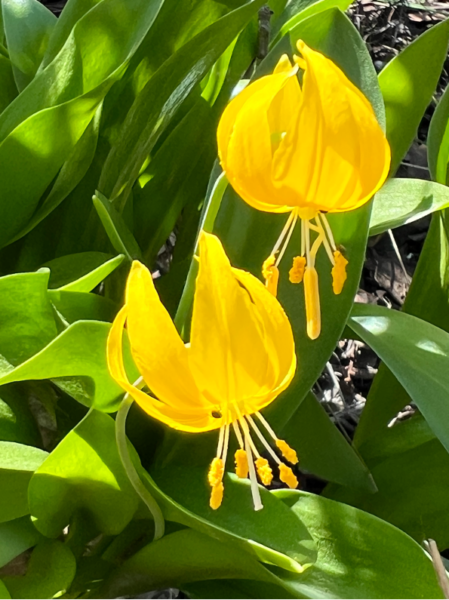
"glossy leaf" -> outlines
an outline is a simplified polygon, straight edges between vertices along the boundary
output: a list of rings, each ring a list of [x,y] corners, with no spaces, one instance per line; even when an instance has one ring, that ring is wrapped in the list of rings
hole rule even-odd
[[[0,385],[11,382],[38,379],[72,378],[78,376],[88,378],[89,384],[83,393],[75,396],[82,404],[107,412],[112,412],[118,409],[123,392],[110,376],[108,371],[106,359],[106,340],[110,328],[110,324],[93,321],[78,321],[69,327],[42,350],[14,369],[5,370],[0,377]],[[138,373],[133,363],[128,349],[127,338],[125,338],[125,360],[130,376],[133,381],[138,378]],[[71,393],[69,384],[67,390]]]
[[[0,372],[24,361],[40,350],[58,334],[51,305],[47,296],[48,270],[37,273],[20,273],[0,278],[0,300],[2,308],[0,315],[0,353],[4,360],[0,361]]]
[[[448,178],[447,171],[449,160],[449,86],[445,91],[440,100],[432,117],[429,129],[427,141],[428,149],[428,159],[429,169],[433,179],[441,184],[448,185]]]
[[[100,192],[96,191],[93,200],[94,205],[102,224],[111,243],[116,251],[123,254],[130,261],[141,257],[141,251],[133,235],[128,228],[119,212],[115,208],[113,204],[104,196]]]
[[[46,540],[38,544],[31,555],[26,574],[22,576],[6,576],[3,580],[13,598],[31,598],[42,599],[51,598],[60,593],[64,593],[69,587],[74,577],[76,570],[76,561],[68,547],[58,540]]]
[[[310,391],[282,431],[282,436],[297,452],[300,462],[300,469],[313,473],[323,479],[351,487],[361,488],[371,492],[377,490],[368,469],[362,460],[327,415],[326,412],[312,392]]]
[[[120,307],[115,303],[109,299],[93,293],[87,293],[67,291],[51,290],[48,293],[52,304],[66,323],[71,324],[77,321],[87,320],[112,322]]]
[[[48,262],[44,266],[50,269],[50,274],[49,287],[58,289],[59,291],[72,292],[90,292],[121,264],[124,259],[124,255],[120,255],[113,257],[104,253],[94,252],[86,252],[61,257]]]
[[[210,579],[234,578],[270,580],[270,573],[253,557],[244,551],[232,545],[221,542],[190,529],[184,530],[171,534],[145,547],[128,560],[108,578],[100,592],[102,597],[135,596],[143,593],[149,589],[157,589],[181,585],[185,583]]]
[[[167,60],[138,95],[134,104],[123,125],[121,137],[111,150],[103,170],[99,185],[100,191],[113,199],[121,196],[121,210],[132,186],[137,178],[140,170],[155,144],[168,125],[177,110],[193,88],[203,77],[252,17],[263,3],[262,0],[251,0],[242,6],[232,11],[202,31]]]
[[[33,525],[29,516],[25,516],[14,520],[0,524],[0,567],[2,567],[26,550],[36,545],[38,541],[42,540],[42,536]]]
[[[35,420],[29,408],[28,401],[29,396],[23,388],[22,384],[13,384],[0,387],[0,440],[7,441],[16,442],[33,446],[39,446],[41,443],[41,437]]]
[[[431,100],[436,88],[447,52],[449,37],[449,21],[446,20],[430,29],[419,37],[402,51],[399,55],[392,59],[379,75],[379,83],[385,103],[387,126],[387,138],[390,143],[392,154],[391,174],[394,174],[415,138],[419,124],[427,107]]]
[[[279,429],[287,422],[318,377],[340,337],[358,285],[366,244],[370,207],[366,205],[360,209],[339,215],[330,215],[329,220],[337,243],[344,247],[349,262],[348,279],[341,295],[334,296],[331,286],[330,262],[324,251],[318,253],[317,264],[320,280],[320,292],[322,308],[322,333],[315,342],[307,338],[303,286],[291,284],[288,280],[288,271],[300,246],[299,230],[294,234],[281,264],[279,299],[286,311],[293,326],[298,357],[297,373],[293,382],[280,399],[267,409],[271,424]],[[245,269],[260,277],[262,263],[268,257],[285,222],[285,217],[256,211],[245,203],[228,187],[216,220],[215,231],[222,241],[232,263],[237,267]],[[338,10],[330,10],[311,17],[302,22],[289,34],[292,42],[300,38],[313,48],[323,51],[337,62],[355,83],[361,86],[375,107],[379,92],[374,71],[367,53],[365,46],[350,22]],[[287,50],[281,41],[272,51],[261,66],[262,73],[274,65],[282,52]],[[292,44],[288,52],[295,51]]]
[[[2,581],[0,579],[0,598],[4,599],[5,600],[9,600],[11,597],[6,587]]]
[[[369,494],[332,485],[326,488],[326,496],[357,507],[395,525],[410,535],[420,543],[429,538],[434,539],[440,548],[446,548],[449,544],[449,516],[446,509],[449,499],[449,491],[445,483],[449,473],[449,457],[447,451],[436,438],[422,417],[414,416],[413,418],[396,424],[376,437],[369,440],[363,447],[363,453],[372,470],[378,489],[378,494]]]
[[[449,372],[446,367],[449,356],[449,334],[439,328],[413,316],[400,312],[386,309],[378,306],[355,304],[348,324],[361,339],[370,346],[398,379],[418,407],[430,426],[445,448],[449,451],[449,406],[447,400],[447,391],[449,384]]]
[[[445,208],[449,205],[449,189],[445,186],[433,182],[416,179],[398,179],[390,179],[375,196],[373,203],[373,210],[371,215],[369,235],[376,235],[383,232],[417,220],[437,210]]]
[[[57,537],[70,522],[77,511],[86,511],[100,532],[110,535],[119,534],[132,518],[137,509],[139,501],[130,483],[121,463],[115,442],[115,431],[113,418],[97,411],[91,411],[62,441],[35,473],[30,483],[29,492],[30,509],[37,529],[48,537]]]
[[[14,74],[19,91],[23,90],[34,77],[44,55],[53,28],[56,22],[56,18],[50,10],[36,0],[2,0],[3,21],[10,58],[13,64]]]
[[[0,523],[21,517],[29,513],[28,506],[27,491],[29,482],[34,471],[40,466],[47,456],[47,453],[37,448],[11,442],[0,442],[0,484],[2,491],[0,498]]]
[[[14,79],[11,61],[6,57],[0,54],[0,113],[12,102],[17,95],[18,91]]]

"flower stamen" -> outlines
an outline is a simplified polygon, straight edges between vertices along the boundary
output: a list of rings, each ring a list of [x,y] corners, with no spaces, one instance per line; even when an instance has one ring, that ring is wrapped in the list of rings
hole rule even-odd
[[[250,436],[248,430],[244,430],[245,440],[245,448],[248,459],[248,463],[250,480],[252,496],[254,505],[254,509],[257,511],[262,509],[263,507],[258,486],[256,473],[252,453]]]
[[[217,452],[217,456],[213,460],[210,466],[208,474],[208,482],[212,489],[209,503],[211,508],[214,510],[218,509],[221,505],[223,499],[224,491],[223,479],[229,440],[229,425],[224,425],[220,430]]]

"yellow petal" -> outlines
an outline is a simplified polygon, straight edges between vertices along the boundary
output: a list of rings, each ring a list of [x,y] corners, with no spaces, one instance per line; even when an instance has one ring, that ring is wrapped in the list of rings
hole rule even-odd
[[[196,383],[203,394],[221,404],[222,409],[226,414],[226,403],[234,402],[238,398],[256,395],[261,389],[265,389],[268,358],[264,343],[263,328],[248,292],[238,284],[220,241],[215,236],[204,233],[200,236],[199,247],[200,251],[199,272],[196,283],[191,331],[191,344],[189,356],[191,370],[194,375]]]
[[[108,367],[112,377],[141,407],[148,414],[173,428],[189,432],[209,431],[218,428],[222,425],[221,420],[214,419],[209,412],[198,408],[193,408],[189,410],[177,410],[158,401],[132,385],[129,381],[125,371],[122,353],[122,340],[124,324],[127,317],[127,306],[125,305],[118,313],[112,325],[107,342],[107,355]]]
[[[248,400],[245,413],[249,413],[261,410],[276,398],[290,383],[295,373],[296,367],[296,358],[293,334],[290,323],[280,303],[257,278],[247,272],[234,268],[233,273],[248,292],[252,300],[254,309],[258,311],[259,317],[263,324],[265,352],[269,354],[269,363],[266,372],[266,394],[261,393]]]
[[[362,93],[330,59],[306,46],[302,41],[297,43],[305,64],[301,105],[287,133],[273,157],[273,182],[281,191],[296,191],[299,206],[314,206],[317,210],[332,211],[342,211],[354,209],[368,200],[381,186],[387,177],[390,163],[390,149],[369,102]]]
[[[288,72],[282,71],[256,81],[248,87],[248,96],[233,108],[232,120],[233,128],[227,127],[229,134],[225,161],[221,152],[222,164],[232,186],[245,201],[256,209],[271,212],[286,212],[291,210],[289,194],[280,194],[273,185],[271,179],[271,166],[273,149],[278,145],[291,118],[300,93],[299,84],[295,75],[297,69],[293,68]],[[221,120],[228,124],[228,117],[224,114]],[[285,105],[285,111],[278,108]],[[269,109],[273,103],[273,110]]]
[[[132,354],[138,368],[149,388],[164,403],[174,407],[180,407],[203,404],[208,407],[207,401],[202,400],[189,369],[188,358],[188,351],[176,330],[170,316],[161,302],[155,289],[151,275],[147,268],[138,261],[134,261],[129,276],[127,285],[126,300],[128,315],[127,324]]]

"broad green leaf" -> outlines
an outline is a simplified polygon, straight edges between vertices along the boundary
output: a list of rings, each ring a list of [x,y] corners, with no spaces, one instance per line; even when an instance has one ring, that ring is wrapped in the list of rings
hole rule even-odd
[[[9,600],[11,597],[6,587],[2,581],[0,579],[0,598],[4,599],[5,600]]]
[[[3,370],[3,361],[6,369],[25,361],[51,341],[58,334],[51,305],[47,296],[48,270],[37,273],[19,273],[0,278],[0,301],[2,308],[0,315],[0,371]]]
[[[282,586],[263,581],[255,581],[247,579],[230,579],[222,580],[216,579],[207,581],[197,581],[192,583],[181,585],[181,590],[187,593],[188,597],[194,599],[226,598],[227,599],[251,599],[255,598],[262,599],[283,599],[294,598],[297,596],[289,594]]]
[[[7,441],[16,442],[33,446],[39,446],[41,443],[41,437],[35,420],[29,408],[28,402],[29,396],[29,390],[22,384],[12,384],[0,387],[0,440]]]
[[[134,597],[150,589],[158,589],[181,585],[185,583],[211,579],[234,578],[268,580],[274,577],[253,557],[246,552],[231,544],[227,544],[190,529],[186,529],[168,535],[154,543],[148,545],[138,552],[112,573],[100,590],[101,597],[114,597],[129,596]]]
[[[144,0],[109,0],[98,4],[77,23],[63,48],[53,62],[36,77],[11,106],[0,115],[0,160],[7,175],[0,179],[0,197],[9,198],[0,204],[0,232],[3,246],[9,242],[27,225],[35,210],[42,195],[69,155],[96,113],[99,105],[115,81],[121,77],[130,59],[151,26],[163,0],[148,2]],[[136,22],[135,12],[141,15]]]
[[[0,524],[0,568],[12,560],[21,553],[34,546],[42,539],[41,535],[33,525],[29,516],[25,516],[14,520]]]
[[[430,123],[427,141],[428,149],[428,159],[429,169],[433,179],[441,184],[448,185],[448,179],[447,171],[449,160],[449,86],[441,98],[433,115]]]
[[[111,243],[116,251],[123,254],[130,261],[141,257],[141,251],[133,235],[128,228],[121,215],[116,209],[111,201],[97,191],[93,197],[93,202],[96,210]]]
[[[91,165],[97,146],[101,113],[101,104],[96,112],[94,117],[87,127],[83,134],[72,150],[65,162],[62,166],[52,187],[51,191],[33,215],[27,225],[16,234],[12,241],[13,242],[27,234],[56,208],[76,187],[82,180]]]
[[[282,431],[282,438],[297,450],[301,469],[313,473],[326,480],[351,487],[360,488],[372,492],[377,490],[368,469],[360,457],[331,421],[313,393],[309,392]]]
[[[417,220],[437,210],[445,208],[449,205],[449,189],[445,186],[433,182],[416,179],[390,179],[374,197],[373,210],[371,215],[369,235],[376,235],[385,231]]]
[[[124,255],[119,255],[115,257],[104,253],[96,252],[84,252],[86,253],[73,254],[54,259],[42,266],[50,269],[50,273],[49,288],[67,292],[90,292],[123,262]]]
[[[9,53],[13,66],[14,74],[18,89],[22,91],[34,77],[45,53],[52,30],[57,20],[53,13],[37,0],[2,0],[2,9],[5,32]]]
[[[13,598],[25,598],[46,599],[65,592],[69,587],[75,575],[76,569],[76,562],[74,556],[66,545],[59,541],[53,540],[45,540],[38,544],[31,555],[26,574],[22,576],[6,576],[3,580]]]
[[[429,538],[434,539],[440,548],[447,548],[449,544],[449,515],[446,509],[449,501],[449,490],[445,482],[449,475],[449,457],[447,451],[435,437],[422,417],[417,416],[388,428],[375,438],[371,438],[363,447],[363,454],[370,466],[378,488],[378,494],[367,494],[360,491],[331,485],[326,488],[326,496],[352,505],[389,522],[407,533],[420,543]]]
[[[399,55],[392,59],[379,75],[379,83],[385,102],[387,129],[387,138],[391,146],[392,156],[391,173],[394,174],[415,138],[418,127],[424,113],[435,91],[447,53],[449,37],[449,21],[446,20],[430,29],[419,37],[402,51]]]
[[[304,6],[304,2],[301,9],[285,23],[284,23],[271,42],[271,46],[274,46],[280,39],[282,37],[288,33],[300,22],[314,15],[333,8],[337,8],[344,12],[352,4],[351,0],[319,0]]]
[[[30,483],[29,490],[30,509],[37,529],[48,537],[57,537],[70,522],[77,511],[86,512],[95,524],[99,531],[107,535],[116,535],[122,531],[132,518],[137,509],[139,501],[130,483],[121,463],[115,442],[115,431],[114,422],[111,417],[97,411],[91,411],[62,441],[35,473]]]
[[[413,315],[449,332],[449,282],[448,278],[449,250],[446,221],[448,210],[433,214],[430,228],[414,274],[411,286],[403,306],[403,312]],[[405,406],[411,402],[410,396],[390,371],[385,364],[381,364],[368,396],[367,402],[355,433],[354,443],[362,452],[364,443],[372,437],[378,436],[396,414]]]
[[[48,292],[50,300],[64,321],[70,324],[77,321],[88,320],[112,322],[120,307],[115,303],[109,299],[93,293],[88,293],[67,291],[51,290]]]
[[[0,54],[0,113],[12,102],[17,95],[18,91],[14,79],[11,62],[8,58]]]
[[[289,503],[294,503],[296,496],[298,500],[291,509],[303,519],[316,541],[319,549],[317,564],[295,580],[293,578],[286,582],[286,587],[298,597],[321,598],[443,598],[442,593],[437,583],[431,560],[421,547],[403,532],[384,521],[355,508],[315,495],[302,492],[292,494]]]
[[[446,368],[449,356],[449,334],[439,328],[413,316],[377,306],[355,304],[348,324],[359,337],[373,349],[392,372],[419,408],[432,430],[448,451],[449,449],[449,405],[447,401],[447,390],[449,386],[449,372]]]
[[[101,192],[113,199],[121,197],[119,209],[123,208],[131,188],[138,176],[140,170],[155,144],[170,122],[177,110],[193,88],[204,76],[256,12],[262,4],[262,0],[251,0],[215,22],[192,39],[177,52],[171,56],[150,80],[137,97],[123,125],[120,138],[112,148],[104,167],[99,185]]]
[[[319,273],[322,320],[322,331],[318,340],[312,341],[307,337],[303,285],[292,285],[287,278],[293,259],[300,251],[300,235],[299,228],[295,231],[281,265],[280,271],[279,300],[284,307],[292,324],[299,359],[295,378],[285,393],[267,409],[271,424],[279,429],[286,424],[318,377],[340,338],[358,286],[365,250],[368,228],[370,206],[366,205],[360,209],[343,214],[328,216],[337,243],[343,246],[349,261],[348,278],[342,293],[337,297],[332,292],[330,263],[323,248],[317,255],[317,269]],[[228,187],[216,220],[214,232],[220,237],[233,265],[247,270],[260,277],[262,263],[269,256],[286,220],[285,216],[259,212],[249,207]],[[375,105],[377,80],[372,66],[365,68],[370,60],[365,45],[348,19],[338,11],[334,9],[306,19],[297,26],[292,41],[301,38],[313,48],[324,51],[344,70],[357,85],[362,85],[365,92]],[[280,43],[274,48],[261,66],[263,73],[269,64],[274,65],[286,48]],[[287,51],[294,51],[291,45]]]
[[[83,404],[107,412],[112,412],[118,409],[123,392],[110,376],[108,371],[106,357],[106,343],[110,324],[93,321],[76,321],[42,350],[15,368],[5,369],[0,377],[0,385],[11,382],[38,379],[45,379],[68,378],[80,376],[88,378],[89,384],[83,395],[74,396]],[[125,362],[132,381],[138,378],[138,373],[132,361],[126,336],[125,338]],[[66,392],[71,393],[69,385]]]
[[[47,456],[47,453],[40,449],[12,442],[0,442],[0,487],[2,490],[0,497],[0,523],[12,520],[23,516],[29,514],[27,492],[29,482],[34,471],[40,466]]]

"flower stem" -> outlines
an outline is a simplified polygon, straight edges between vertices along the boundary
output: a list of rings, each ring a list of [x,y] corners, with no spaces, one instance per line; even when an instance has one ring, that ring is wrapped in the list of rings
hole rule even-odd
[[[158,540],[164,535],[165,527],[165,521],[161,509],[151,494],[144,485],[137,472],[131,459],[128,448],[126,433],[126,421],[128,413],[133,402],[132,398],[126,393],[116,416],[116,441],[120,458],[123,466],[131,484],[138,495],[150,511],[154,520],[154,541]]]

